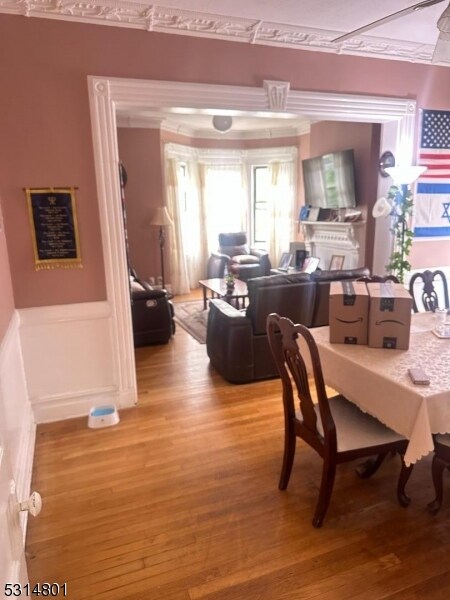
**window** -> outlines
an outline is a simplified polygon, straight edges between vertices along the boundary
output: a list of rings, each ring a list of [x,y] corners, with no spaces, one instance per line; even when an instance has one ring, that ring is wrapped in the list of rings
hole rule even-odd
[[[191,259],[206,261],[211,251],[217,250],[219,233],[226,231],[247,231],[249,245],[268,251],[273,263],[277,263],[282,252],[286,251],[293,236],[295,214],[297,149],[293,147],[276,147],[247,150],[209,149],[200,149],[166,144],[166,156],[175,160],[177,167],[177,187],[178,219],[181,232],[184,261],[189,266]]]

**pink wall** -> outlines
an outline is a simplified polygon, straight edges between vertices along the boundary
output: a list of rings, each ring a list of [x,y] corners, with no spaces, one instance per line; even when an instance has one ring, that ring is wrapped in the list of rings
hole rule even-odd
[[[8,15],[0,15],[0,55],[8,59],[2,61],[1,82],[4,93],[0,95],[1,126],[0,164],[3,172],[1,191],[16,308],[105,299],[105,286],[86,77],[92,75],[228,84],[261,87],[264,79],[290,81],[291,89],[345,92],[417,98],[419,107],[449,109],[450,69],[396,61],[387,61],[171,35],[114,27],[98,26]],[[69,185],[78,186],[78,212],[83,270],[34,271],[31,236],[23,187]]]
[[[118,135],[119,155],[125,166],[129,178],[125,190],[125,197],[130,265],[135,268],[139,276],[144,279],[160,275],[160,253],[158,241],[158,227],[150,225],[154,209],[165,204],[163,188],[163,180],[160,131],[156,129],[137,129],[119,128]]]
[[[11,319],[14,309],[14,303],[11,277],[9,267],[9,263],[3,222],[1,202],[0,203],[0,291],[0,344],[5,334]]]

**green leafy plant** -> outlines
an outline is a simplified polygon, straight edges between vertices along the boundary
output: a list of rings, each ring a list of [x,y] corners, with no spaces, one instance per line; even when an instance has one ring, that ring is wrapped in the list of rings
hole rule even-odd
[[[230,286],[234,286],[235,280],[235,276],[233,273],[229,272],[225,274],[224,279],[227,285]]]
[[[406,185],[398,186],[392,184],[386,197],[393,203],[393,209],[392,214],[393,218],[393,224],[391,230],[394,236],[394,249],[391,255],[389,264],[385,266],[389,271],[397,277],[401,283],[404,283],[405,273],[411,270],[411,265],[407,259],[411,249],[414,234],[409,225],[413,207],[413,196],[411,191]]]

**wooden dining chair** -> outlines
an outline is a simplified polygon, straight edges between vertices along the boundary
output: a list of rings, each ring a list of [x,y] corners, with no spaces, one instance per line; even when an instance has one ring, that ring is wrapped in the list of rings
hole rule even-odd
[[[267,319],[267,329],[270,346],[281,378],[285,428],[284,454],[279,484],[279,490],[286,490],[291,474],[296,446],[296,437],[301,438],[323,458],[322,477],[318,500],[312,522],[314,527],[320,527],[327,512],[333,489],[337,464],[361,458],[376,457],[362,464],[356,473],[362,478],[367,478],[375,473],[389,452],[399,453],[402,457],[402,465],[397,487],[398,500],[402,506],[407,506],[410,500],[404,491],[413,466],[406,468],[403,457],[408,441],[363,411],[341,395],[327,397],[319,354],[315,341],[308,328],[272,312]],[[316,405],[313,401],[310,390],[307,367],[310,358],[318,401]],[[300,351],[298,341],[302,337],[306,343],[305,357]],[[294,383],[299,401],[299,410],[294,409]]]
[[[419,310],[434,311],[438,308],[444,308],[449,309],[449,296],[447,280],[443,271],[439,270],[432,271],[426,270],[423,272],[415,273],[411,278],[409,284],[409,290],[413,300],[413,309],[416,314]],[[419,295],[420,297],[420,304],[416,298],[418,297],[416,282],[421,281],[423,285]],[[443,292],[439,294],[436,289],[438,287]]]
[[[434,436],[434,445],[435,449],[432,464],[432,476],[435,492],[435,499],[431,502],[428,505],[429,512],[434,515],[440,510],[443,498],[443,478],[444,470],[450,467],[450,434],[438,434]]]

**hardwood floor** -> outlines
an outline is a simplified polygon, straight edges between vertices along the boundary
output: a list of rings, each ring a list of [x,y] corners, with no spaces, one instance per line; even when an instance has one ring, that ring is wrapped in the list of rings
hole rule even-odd
[[[361,481],[354,474],[355,464],[339,466],[331,507],[321,530],[310,526],[320,481],[322,461],[300,441],[288,491],[277,491],[283,444],[283,423],[279,380],[239,386],[228,384],[210,369],[205,349],[179,327],[171,343],[136,350],[139,406],[122,412],[119,426],[97,430],[88,430],[86,418],[38,426],[33,488],[41,492],[44,503],[40,517],[30,518],[26,545],[31,582],[66,582],[71,600],[208,600],[391,599],[447,599],[450,594],[450,485],[446,485],[443,510],[434,518],[427,513],[426,503],[433,498],[429,457],[417,464],[407,488],[413,500],[408,510],[398,506],[394,489],[400,465],[398,457],[389,458],[373,478]]]

